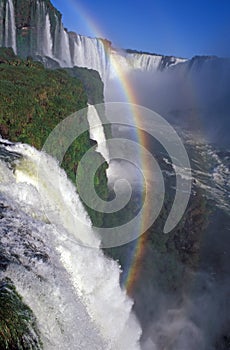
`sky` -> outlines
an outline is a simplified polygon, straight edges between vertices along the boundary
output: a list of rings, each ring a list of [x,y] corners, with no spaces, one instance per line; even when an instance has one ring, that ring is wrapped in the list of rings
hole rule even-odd
[[[80,34],[94,37],[98,36],[109,39],[115,47],[133,49],[155,53],[189,58],[195,55],[215,55],[219,56],[230,57],[230,0],[194,0],[190,1],[174,0],[118,0],[114,1],[96,0],[50,0],[53,4],[63,15],[63,22],[65,27]]]

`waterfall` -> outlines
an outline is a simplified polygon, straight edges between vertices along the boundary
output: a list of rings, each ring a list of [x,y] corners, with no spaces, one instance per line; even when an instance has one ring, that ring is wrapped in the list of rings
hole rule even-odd
[[[85,67],[91,69],[97,70],[104,81],[105,81],[109,66],[109,60],[103,43],[100,39],[87,37],[83,36],[73,33],[71,33],[71,39],[73,42],[73,66]]]
[[[3,21],[4,17],[4,11],[3,2],[0,2],[0,45],[1,47],[4,46],[4,35],[3,37],[4,31]]]
[[[9,16],[10,18],[9,11],[9,4],[7,1],[6,5],[5,20],[5,46],[8,47],[9,47],[10,43],[9,42],[9,23],[10,19]]]
[[[40,2],[37,0],[36,4],[37,10],[37,19],[36,23],[37,31],[37,50],[36,54],[43,56],[53,57],[52,49],[53,51],[53,43],[51,35],[51,26],[50,22],[49,13],[48,13],[44,2]]]
[[[14,8],[12,0],[8,0],[6,4],[5,23],[5,46],[8,47],[12,47],[15,53],[17,52],[16,43],[16,32],[15,19]]]
[[[60,53],[61,55],[60,46],[60,39],[59,41],[60,33],[60,23],[56,14],[54,14],[55,22],[55,30],[53,46],[53,51],[54,57],[58,60],[61,58]]]
[[[161,70],[168,67],[185,61],[185,60],[173,57],[167,56],[121,51],[109,47],[103,40],[96,38],[92,38],[80,35],[72,32],[68,32],[64,27],[60,16],[54,10],[54,30],[51,34],[51,28],[50,11],[45,1],[40,0],[36,0],[36,8],[29,21],[31,20],[32,28],[28,22],[28,27],[33,34],[33,26],[35,26],[36,39],[31,41],[28,48],[28,54],[43,56],[47,56],[57,60],[62,67],[74,67],[72,66],[84,67],[98,71],[104,83],[115,76],[120,69],[127,72],[134,70],[149,71]],[[16,35],[14,6],[12,0],[7,0],[4,12],[4,6],[0,4],[0,17],[4,18],[5,28],[0,28],[2,40],[0,45],[12,47],[16,53]]]
[[[37,50],[36,54],[41,55],[43,55],[43,49],[44,31],[43,33],[44,27],[43,19],[44,11],[44,4],[40,2],[39,3],[39,0],[36,1],[37,15],[36,27],[37,31]]]
[[[106,137],[104,131],[103,124],[102,126],[100,118],[98,115],[96,108],[92,105],[88,105],[88,112],[87,117],[90,128],[90,137],[91,139],[96,141],[97,143],[97,148],[96,150],[100,153],[101,153],[105,160],[109,163],[109,151],[107,147],[106,146]]]
[[[72,64],[70,50],[69,36],[66,30],[64,29],[63,24],[61,24],[60,29],[60,60],[61,65],[65,67],[72,67]]]
[[[50,27],[51,27],[50,20],[48,12],[45,17],[44,37],[44,39],[43,52],[45,56],[52,57],[52,47],[53,47],[51,34]]]
[[[56,24],[55,27],[55,32],[53,46],[54,58],[58,61],[61,66],[66,67],[70,67],[74,66],[72,64],[70,48],[69,36],[65,29],[64,29],[63,25],[59,19],[56,14],[54,15]]]
[[[135,53],[128,53],[126,57],[127,62],[129,63],[132,69],[136,69],[144,71],[155,71],[159,69],[163,69],[177,64],[186,61],[186,59],[178,58],[171,56],[166,56],[149,54]]]
[[[136,350],[140,349],[138,340],[140,336],[140,328],[131,310],[133,304],[119,285],[119,276],[120,272],[117,263],[105,257],[100,249],[84,246],[88,243],[94,246],[101,244],[92,228],[88,217],[73,186],[55,160],[27,145],[18,144],[5,146],[7,151],[22,156],[14,163],[14,172],[6,166],[5,162],[0,162],[0,199],[4,196],[8,212],[5,220],[11,218],[12,227],[7,229],[8,234],[4,233],[2,241],[10,255],[11,249],[15,250],[20,258],[21,265],[9,264],[4,275],[12,279],[17,289],[36,316],[44,345],[44,349],[64,349]],[[44,258],[37,259],[33,254],[30,258],[29,247],[36,253]],[[42,205],[46,210],[48,214],[48,221],[42,210]],[[6,232],[5,226],[3,232]]]
[[[140,69],[146,71],[153,71],[157,70],[161,62],[162,58],[162,56],[149,55],[145,54],[128,54],[127,57],[127,61],[130,62],[131,67],[133,67],[133,69]]]

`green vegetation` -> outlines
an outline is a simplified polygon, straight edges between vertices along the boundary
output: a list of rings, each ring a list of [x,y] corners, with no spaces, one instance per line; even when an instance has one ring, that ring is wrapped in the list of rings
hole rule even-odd
[[[0,349],[19,350],[27,350],[29,349],[38,350],[43,348],[40,338],[39,332],[36,324],[36,320],[30,308],[23,303],[22,299],[16,291],[16,289],[12,283],[10,279],[6,278],[0,281]]]
[[[84,68],[81,74],[80,67],[77,71],[83,83],[75,77],[71,77],[65,69],[51,70],[45,69],[41,63],[35,62],[30,59],[23,60],[14,55],[12,49],[0,49],[0,133],[3,137],[13,141],[18,141],[29,144],[39,149],[41,149],[49,134],[59,122],[68,116],[77,111],[87,107],[87,96],[83,85],[90,87],[91,76],[95,89],[95,96],[92,89],[87,91],[91,97],[91,101],[96,101],[101,102],[103,87],[98,75],[93,71],[89,71]],[[62,165],[70,179],[75,183],[76,171],[81,157],[91,148],[94,143],[89,137],[89,133],[87,130],[75,140],[70,147],[65,156]],[[99,196],[103,198],[107,198],[107,180],[105,172],[107,165],[105,162],[98,170],[95,177],[95,188]],[[101,226],[103,221],[103,214],[97,213],[89,209],[88,211],[94,225]],[[95,159],[101,158],[101,154],[94,152],[94,159],[89,165],[89,172],[94,163]],[[57,143],[62,141],[57,139]]]
[[[12,141],[19,141],[28,143],[39,149],[41,148],[50,132],[61,120],[77,110],[84,108],[87,104],[87,97],[80,81],[75,78],[70,78],[64,70],[46,70],[40,63],[36,63],[30,60],[21,60],[18,58],[12,59],[12,53],[8,48],[7,52],[10,52],[10,57],[8,61],[5,60],[6,52],[0,50],[4,52],[4,61],[0,66],[0,131],[3,136],[8,138]]]
[[[98,104],[103,102],[104,98],[103,93],[104,85],[100,78],[100,76],[98,72],[94,70],[85,68],[73,67],[75,68],[66,68],[65,70],[67,71],[70,76],[77,78],[81,81],[86,92],[88,97],[88,102],[91,104]]]
[[[90,98],[91,103],[98,102],[103,102],[103,85],[97,73],[83,69],[74,69],[77,74],[70,76],[70,72],[63,69],[53,70],[45,69],[41,63],[35,62],[29,58],[25,60],[21,59],[14,54],[12,49],[6,49],[0,48],[0,132],[3,137],[13,141],[18,141],[30,144],[38,149],[41,149],[49,134],[60,121],[73,113],[86,107],[88,98]],[[0,282],[0,349],[16,350],[43,349],[34,315],[29,307],[25,305],[10,279],[5,279]],[[96,143],[90,139],[88,130],[77,138],[71,145],[65,155],[62,165],[70,179],[74,182],[80,158]],[[106,171],[107,165],[104,161],[97,171],[94,178],[95,188],[99,196],[106,200],[108,195]],[[83,178],[87,172],[92,173],[95,161],[100,163],[102,156],[94,151],[92,157],[83,173],[78,175]],[[103,214],[98,213],[86,207],[94,225],[101,226],[103,222]],[[0,270],[4,270],[8,262],[4,257],[0,257]],[[62,142],[61,137],[57,141],[57,147]],[[89,85],[92,80],[93,88]]]

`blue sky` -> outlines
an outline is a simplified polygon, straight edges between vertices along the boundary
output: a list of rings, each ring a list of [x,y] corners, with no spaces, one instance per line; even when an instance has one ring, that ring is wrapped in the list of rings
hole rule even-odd
[[[145,0],[141,1],[133,0],[122,0],[110,1],[99,0],[50,0],[53,4],[63,15],[63,24],[69,29],[84,35],[95,36],[99,34],[104,37],[109,39],[113,42],[114,46],[164,54],[180,56],[181,57],[190,57],[196,55],[209,55],[230,56],[230,0],[194,0],[190,1],[172,0]]]

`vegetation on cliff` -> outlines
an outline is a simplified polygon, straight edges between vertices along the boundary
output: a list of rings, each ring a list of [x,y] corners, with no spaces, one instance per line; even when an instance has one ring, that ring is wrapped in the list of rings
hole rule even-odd
[[[99,101],[102,96],[102,88],[96,89],[103,84],[95,80],[100,77],[92,71],[78,69],[78,74],[83,83],[75,77],[71,77],[64,69],[52,70],[45,69],[41,63],[35,62],[30,59],[23,60],[14,55],[12,49],[0,49],[0,133],[3,137],[13,141],[17,141],[27,143],[39,149],[41,149],[49,134],[60,121],[76,111],[87,107],[87,102],[88,98],[83,85],[90,86],[91,76],[95,89],[95,94],[88,88],[88,96],[90,95],[92,101]],[[80,159],[95,142],[90,139],[88,130],[75,140],[70,147],[65,156],[62,165],[66,171],[70,179],[75,182],[76,171]],[[95,184],[96,190],[102,198],[107,198],[107,180],[105,172],[107,165],[105,162],[98,171],[95,177]],[[103,221],[103,215],[88,209],[92,222],[97,226],[101,226]],[[99,153],[95,152],[93,157],[102,157]],[[89,166],[93,166],[93,160]]]
[[[0,135],[12,141],[17,141],[30,144],[40,150],[49,134],[59,122],[76,111],[87,107],[87,102],[90,95],[91,102],[103,102],[103,86],[98,74],[92,71],[77,69],[80,80],[63,69],[51,70],[45,69],[42,64],[29,58],[25,60],[21,59],[14,54],[12,49],[0,48]],[[0,281],[0,349],[22,350],[27,349],[42,349],[35,318],[31,310],[23,302],[11,281],[7,279]],[[96,143],[89,138],[89,131],[85,131],[73,142],[65,155],[62,165],[71,180],[75,183],[76,170],[81,157]],[[106,171],[107,165],[105,162],[98,170],[94,178],[96,190],[101,197],[106,199],[108,195]],[[87,208],[89,214],[94,225],[101,226],[103,221],[103,215]],[[88,171],[92,174],[91,168],[94,164],[95,158],[101,158],[100,153],[94,152],[92,161],[88,165]],[[4,256],[0,256],[0,270],[4,270],[9,261],[5,260]],[[89,86],[92,79],[93,89]]]
[[[6,278],[0,281],[0,349],[21,350],[32,349],[37,350],[42,349],[42,344],[40,340],[39,332],[36,324],[36,320],[30,308],[23,303],[22,299],[16,291],[16,290],[10,279]]]
[[[86,91],[88,98],[88,102],[91,104],[98,104],[103,102],[104,100],[103,92],[104,88],[104,85],[100,78],[100,76],[98,72],[94,70],[90,69],[77,67],[72,67],[74,68],[67,68],[65,69],[70,76],[77,78],[82,82],[85,91]]]
[[[10,49],[4,50],[3,48],[0,52],[4,52],[4,59],[0,58],[1,63],[0,68],[0,132],[4,137],[8,138],[12,141],[20,141],[30,144],[39,149],[41,148],[50,132],[57,124],[62,119],[74,112],[87,106],[87,97],[80,81],[75,78],[70,78],[65,71],[61,70],[54,71],[45,69],[41,64],[30,60],[22,60],[16,57],[12,58],[12,53]],[[6,52],[9,52],[9,60],[6,59]]]

